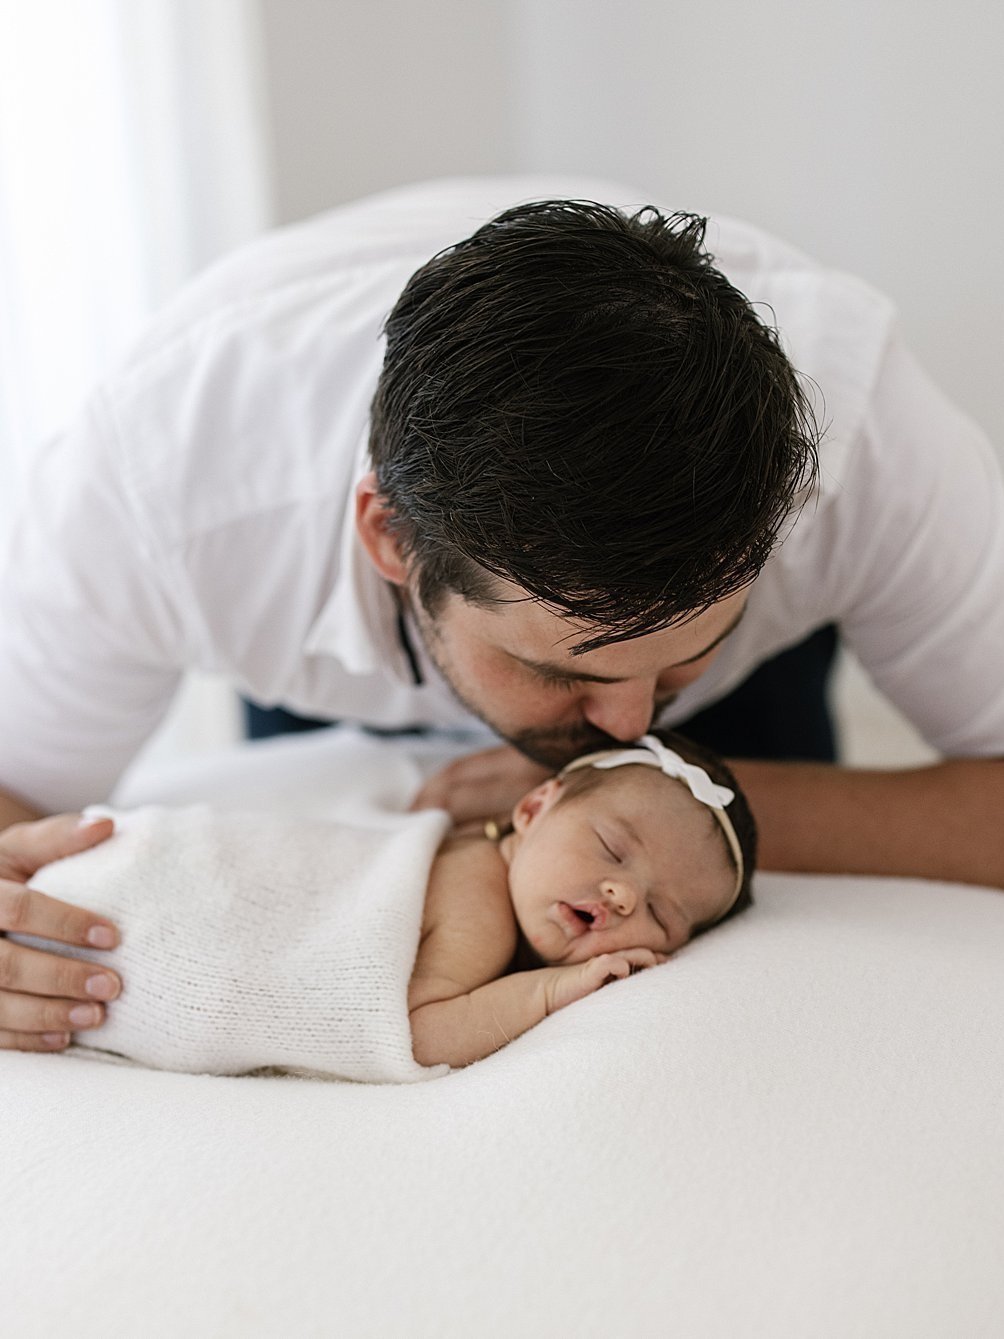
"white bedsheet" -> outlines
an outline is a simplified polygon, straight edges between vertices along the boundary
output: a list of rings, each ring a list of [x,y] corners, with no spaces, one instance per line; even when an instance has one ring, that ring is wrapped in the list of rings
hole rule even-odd
[[[0,1160],[0,1326],[4,1337],[247,1336],[657,1336],[791,1339],[995,1339],[1004,1332],[1004,895],[988,890],[902,881],[759,877],[756,908],[683,950],[670,964],[617,984],[558,1014],[485,1062],[430,1083],[392,1088],[280,1078],[212,1078],[138,1070],[72,1057],[0,1054],[3,1156]],[[405,798],[420,773],[396,748],[346,734],[280,741],[161,776],[118,799],[261,800],[324,811],[338,791]]]

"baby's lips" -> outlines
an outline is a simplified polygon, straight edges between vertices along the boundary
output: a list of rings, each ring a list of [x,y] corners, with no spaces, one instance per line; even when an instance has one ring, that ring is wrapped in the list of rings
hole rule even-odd
[[[583,921],[587,929],[598,930],[606,928],[609,918],[608,908],[600,902],[589,901],[570,904],[574,911],[584,912],[593,918],[591,922]]]
[[[585,920],[576,915],[572,904],[564,901],[559,901],[556,905],[561,920],[570,934],[576,938],[587,933],[592,928]]]

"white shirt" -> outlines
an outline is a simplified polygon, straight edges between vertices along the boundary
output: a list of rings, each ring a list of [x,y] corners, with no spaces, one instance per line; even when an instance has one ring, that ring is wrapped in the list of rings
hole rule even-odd
[[[378,195],[262,238],[210,270],[163,311],[124,367],[95,394],[79,423],[42,451],[0,578],[0,784],[46,810],[68,808],[103,797],[164,714],[186,667],[226,673],[251,698],[309,714],[385,725],[476,726],[425,659],[419,684],[400,639],[395,598],[361,552],[353,522],[353,485],[366,470],[369,408],[383,356],[381,325],[410,275],[433,254],[517,200],[573,195],[626,206],[648,203],[624,187],[598,181],[500,178],[433,183]],[[748,613],[710,668],[662,718],[671,725],[726,693],[766,658],[832,620],[881,687],[934,746],[949,756],[1004,754],[1004,492],[996,459],[979,430],[941,395],[903,347],[890,302],[856,279],[830,271],[748,225],[717,219],[706,238],[719,268],[753,301],[770,305],[794,365],[816,383],[824,397],[821,483],[752,588]]]

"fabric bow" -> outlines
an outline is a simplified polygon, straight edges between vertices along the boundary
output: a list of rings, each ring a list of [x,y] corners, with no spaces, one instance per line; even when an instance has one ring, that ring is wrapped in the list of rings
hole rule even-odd
[[[585,759],[577,760],[599,769],[606,769],[628,764],[640,764],[658,767],[665,775],[683,781],[697,800],[717,810],[722,810],[734,800],[734,792],[727,787],[714,783],[706,771],[696,764],[688,763],[677,753],[666,746],[655,736],[645,735],[634,745],[623,750],[596,755],[594,760]]]

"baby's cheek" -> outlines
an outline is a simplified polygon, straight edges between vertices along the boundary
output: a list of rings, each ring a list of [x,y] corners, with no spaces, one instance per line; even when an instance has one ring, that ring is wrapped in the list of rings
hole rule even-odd
[[[519,931],[535,953],[543,957],[549,949],[554,950],[553,928],[548,925],[545,919],[545,909],[539,898],[534,898],[526,886],[527,880],[510,876],[510,900]]]

